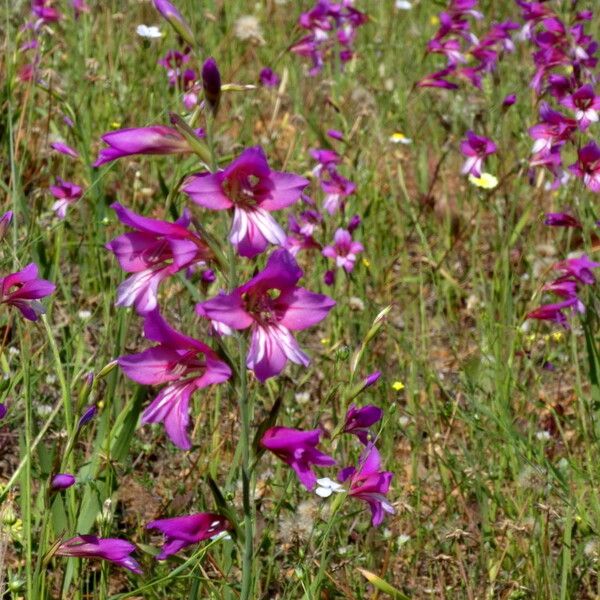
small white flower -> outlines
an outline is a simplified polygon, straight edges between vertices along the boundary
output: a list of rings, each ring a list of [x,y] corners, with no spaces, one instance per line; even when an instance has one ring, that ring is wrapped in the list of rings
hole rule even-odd
[[[92,315],[91,311],[87,310],[80,310],[78,313],[78,317],[82,320],[88,320],[91,316]]]
[[[334,481],[327,477],[317,480],[318,487],[316,488],[315,493],[322,498],[326,498],[332,495],[332,493],[342,493],[345,491],[342,485]]]
[[[481,173],[481,177],[476,177],[471,174],[468,179],[471,184],[477,187],[484,189],[490,190],[495,188],[498,184],[498,179],[494,175],[487,173]]]
[[[409,10],[413,8],[412,4],[410,1],[406,0],[396,0],[395,5],[396,9],[401,10]]]
[[[542,431],[538,431],[536,434],[536,438],[540,441],[546,441],[550,439],[551,435],[549,431],[543,430]]]
[[[140,37],[154,39],[162,37],[162,34],[158,26],[148,26],[141,24],[136,27],[136,32]]]

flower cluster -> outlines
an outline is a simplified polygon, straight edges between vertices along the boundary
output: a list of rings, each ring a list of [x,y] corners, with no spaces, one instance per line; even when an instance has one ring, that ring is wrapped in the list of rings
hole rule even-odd
[[[300,15],[298,23],[301,28],[310,32],[291,46],[291,51],[300,56],[310,59],[312,64],[308,72],[312,76],[317,75],[322,69],[326,60],[336,54],[343,65],[354,57],[353,44],[359,27],[366,23],[368,19],[367,15],[354,7],[354,0],[343,0],[339,2],[334,2],[330,0],[318,0],[312,9]]]
[[[478,0],[450,0],[447,9],[439,14],[439,29],[427,45],[427,53],[445,56],[446,64],[444,68],[422,78],[416,85],[422,88],[440,88],[454,91],[458,86],[457,80],[465,80],[477,88],[481,88],[483,77],[493,72],[504,53],[514,51],[514,45],[512,41],[512,33],[519,28],[519,24],[510,20],[492,24],[489,30],[479,37],[473,32],[471,19],[482,20],[484,15],[477,9]]]

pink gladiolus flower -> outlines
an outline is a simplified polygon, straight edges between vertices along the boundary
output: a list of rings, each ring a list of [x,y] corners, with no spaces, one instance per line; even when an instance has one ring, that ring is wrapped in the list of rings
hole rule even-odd
[[[272,253],[268,260],[266,268],[245,284],[228,294],[223,293],[197,305],[197,312],[203,316],[234,329],[240,330],[250,328],[251,342],[247,357],[247,365],[261,382],[280,373],[288,360],[307,367],[310,359],[300,348],[292,333],[315,325],[325,318],[336,302],[324,295],[314,293],[296,285],[303,273],[291,254],[283,248]]]
[[[265,250],[268,244],[283,245],[286,240],[285,232],[269,213],[287,207],[298,201],[303,190],[309,182],[296,174],[271,171],[263,150],[257,146],[246,150],[225,169],[214,174],[197,174],[188,178],[183,187],[183,191],[196,203],[206,208],[216,210],[226,210],[233,209],[233,218],[229,239],[241,256],[252,258]]]
[[[321,188],[326,194],[323,204],[324,209],[331,215],[335,214],[340,208],[344,211],[345,205],[345,199],[351,195],[356,191],[356,185],[351,181],[345,178],[333,169],[329,171],[329,179],[321,180]]]
[[[483,136],[478,136],[472,131],[467,131],[466,138],[461,143],[460,147],[461,151],[467,158],[460,172],[464,175],[472,175],[475,177],[480,177],[483,163],[486,157],[496,152],[497,148],[495,143],[491,140]]]
[[[373,444],[369,444],[365,450],[361,459],[358,471],[353,467],[343,469],[338,478],[342,481],[350,480],[349,496],[363,500],[369,504],[372,515],[372,525],[377,526],[382,523],[385,513],[394,514],[395,510],[385,496],[388,492],[393,474],[389,472],[381,471],[381,459],[379,453]]]
[[[158,125],[149,127],[121,129],[104,134],[101,139],[110,147],[101,149],[98,157],[93,166],[97,167],[122,157],[140,154],[147,155],[157,155],[189,153],[193,152],[188,141],[176,130],[167,126]],[[204,137],[204,133],[201,129],[196,131],[199,138]]]
[[[553,268],[565,274],[566,276],[573,277],[583,284],[588,285],[592,285],[596,282],[592,269],[600,267],[600,263],[592,261],[585,254],[579,258],[573,258],[561,261],[553,265]]]
[[[316,448],[320,440],[321,430],[317,429],[306,431],[283,427],[274,427],[267,430],[260,441],[261,446],[272,452],[292,468],[296,473],[302,484],[309,490],[314,489],[318,478],[311,469],[312,465],[323,466],[332,466],[337,463],[333,458],[321,452]]]
[[[455,73],[457,67],[453,65],[442,70],[435,72],[424,77],[417,83],[417,87],[424,88],[438,88],[450,90],[458,89],[458,85],[452,82],[448,81],[447,76]]]
[[[566,213],[547,213],[545,216],[544,224],[549,226],[558,227],[564,227],[581,228],[582,226],[579,220],[572,216]]]
[[[565,309],[578,307],[578,302],[577,298],[571,298],[559,303],[544,305],[530,312],[525,316],[529,319],[532,319],[550,321],[557,323],[567,329],[569,328],[568,322],[563,310]]]
[[[77,19],[84,13],[89,13],[91,8],[86,4],[85,0],[71,0],[71,4],[74,11],[75,17]]]
[[[60,177],[57,177],[56,184],[49,188],[53,196],[57,199],[52,208],[60,220],[66,218],[66,211],[68,206],[78,201],[82,195],[82,188],[74,183],[62,180]]]
[[[143,217],[125,208],[117,202],[110,206],[115,210],[120,221],[136,231],[121,235],[107,244],[106,248],[114,253],[123,271],[134,274],[118,285],[116,306],[134,306],[139,314],[144,314],[155,309],[157,305],[157,293],[160,283],[166,278],[201,260],[209,259],[211,254],[205,243],[194,233],[188,229],[190,218],[187,212],[175,223]]]
[[[51,0],[32,0],[31,10],[38,18],[47,23],[60,21],[61,15],[57,8],[53,8]]]
[[[51,148],[64,155],[70,156],[74,158],[79,158],[79,153],[74,149],[63,142],[55,142],[50,145]]]
[[[169,326],[157,310],[147,314],[144,323],[144,337],[159,344],[140,353],[122,356],[118,360],[118,364],[129,378],[143,385],[154,385],[167,384],[142,414],[142,423],[163,422],[168,436],[177,447],[186,450],[192,448],[188,434],[189,416],[188,407],[191,396],[196,390],[227,381],[231,375],[230,367],[219,359],[212,349],[200,341],[182,334]]]
[[[146,525],[146,529],[157,529],[163,533],[166,540],[161,552],[156,556],[156,560],[164,560],[187,546],[209,539],[230,528],[229,522],[220,515],[212,513],[197,513],[192,515],[154,520]]]
[[[569,166],[569,170],[577,176],[583,178],[584,185],[594,192],[600,193],[600,148],[596,143],[592,141],[578,151],[578,162]]]
[[[339,228],[335,233],[333,246],[327,246],[323,249],[322,254],[327,257],[336,261],[337,268],[344,268],[347,272],[351,272],[355,265],[357,254],[361,253],[364,249],[363,245],[359,242],[353,241],[349,231]]]
[[[574,93],[564,97],[560,102],[575,113],[575,118],[581,130],[585,130],[593,123],[599,120],[598,110],[600,110],[600,96],[596,96],[593,88],[589,83],[580,88]]]
[[[347,412],[343,430],[344,433],[348,433],[356,435],[363,444],[367,446],[371,437],[370,427],[381,419],[383,415],[383,411],[379,407],[372,405],[368,405],[359,409],[352,403]]]
[[[55,285],[46,280],[38,279],[38,267],[33,263],[29,263],[23,270],[11,274],[0,279],[0,303],[11,305],[19,309],[25,319],[36,321],[45,311],[39,300],[53,293],[55,289]]]
[[[62,543],[56,551],[56,555],[68,557],[91,558],[96,558],[106,560],[138,574],[142,573],[140,566],[130,555],[136,549],[135,545],[125,540],[114,538],[101,538],[91,535],[81,535],[70,539]]]

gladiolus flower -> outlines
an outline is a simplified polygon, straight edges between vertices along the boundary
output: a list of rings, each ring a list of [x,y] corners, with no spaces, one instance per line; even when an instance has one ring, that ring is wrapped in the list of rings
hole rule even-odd
[[[598,110],[600,110],[600,96],[596,96],[592,85],[588,84],[581,87],[574,93],[561,99],[561,104],[572,110],[575,114],[575,118],[581,130],[585,130],[593,123],[599,120]]]
[[[19,309],[25,319],[36,321],[40,315],[44,313],[44,309],[39,300],[53,293],[55,289],[55,285],[46,280],[38,279],[38,267],[34,263],[30,263],[22,270],[11,274],[0,279],[0,303],[11,305]]]
[[[372,525],[377,526],[382,523],[385,513],[394,514],[395,510],[384,495],[388,493],[393,473],[381,471],[381,459],[379,453],[374,445],[370,444],[365,450],[361,459],[358,471],[353,467],[349,467],[341,471],[339,478],[343,482],[349,479],[350,485],[348,495],[363,500],[369,504],[372,515]]]
[[[13,211],[8,211],[0,217],[0,240],[4,238],[13,218]]]
[[[163,533],[166,540],[161,552],[156,556],[156,560],[164,560],[187,546],[209,539],[230,528],[229,522],[220,515],[212,513],[198,513],[192,515],[154,520],[146,525],[146,529],[157,529]]]
[[[566,213],[547,213],[545,216],[544,224],[550,226],[557,226],[577,228],[581,228],[582,226],[579,220],[572,216]]]
[[[214,174],[197,174],[188,178],[183,187],[183,191],[196,203],[206,208],[216,210],[226,210],[233,209],[233,219],[229,239],[241,256],[252,258],[265,250],[268,244],[283,245],[287,239],[283,230],[270,214],[270,212],[288,207],[298,201],[303,190],[309,182],[296,174],[271,171],[263,150],[257,146],[246,150],[224,170]]]
[[[471,174],[475,177],[480,177],[483,163],[486,157],[496,152],[497,148],[495,143],[491,140],[483,136],[478,136],[472,131],[467,131],[466,138],[461,143],[460,147],[461,151],[467,158],[461,171],[463,175]]]
[[[52,207],[59,219],[64,219],[66,216],[66,211],[68,206],[78,201],[82,195],[82,188],[79,186],[71,182],[65,181],[58,176],[56,179],[56,184],[49,188],[52,194],[57,200]]]
[[[219,106],[221,94],[221,76],[215,59],[211,57],[204,62],[202,69],[202,80],[204,95],[213,113],[216,114]]]
[[[143,385],[154,385],[167,384],[144,411],[142,417],[142,423],[163,422],[167,433],[172,442],[181,449],[187,450],[192,447],[188,434],[189,417],[188,408],[191,396],[196,390],[227,381],[231,375],[230,367],[219,359],[212,349],[199,340],[186,336],[170,327],[157,310],[147,314],[144,323],[144,337],[159,344],[140,353],[122,356],[117,361],[127,377]]]
[[[50,147],[61,154],[69,156],[73,158],[79,158],[79,153],[74,149],[63,142],[58,141],[51,144]]]
[[[292,468],[296,473],[302,484],[309,490],[314,490],[318,478],[311,469],[312,465],[321,466],[334,466],[337,461],[316,449],[320,439],[321,431],[318,429],[307,431],[283,427],[274,427],[267,430],[260,441],[261,446],[272,452]]]
[[[272,253],[268,260],[266,268],[245,284],[228,294],[223,293],[197,305],[197,313],[236,330],[251,329],[251,342],[247,357],[247,365],[261,382],[280,373],[288,360],[307,367],[310,360],[300,348],[292,333],[315,325],[325,318],[336,302],[324,295],[314,293],[296,285],[303,273],[289,251],[282,249]]]
[[[193,33],[189,25],[175,6],[169,0],[153,0],[154,7],[182,38],[186,42],[191,46],[195,46],[195,41]]]
[[[123,271],[134,274],[118,285],[116,306],[134,306],[139,314],[144,314],[155,309],[157,305],[157,293],[160,283],[166,278],[201,260],[207,260],[211,254],[206,244],[194,233],[188,229],[190,218],[187,212],[174,223],[144,217],[125,208],[118,203],[111,204],[121,222],[135,230],[117,237],[106,245],[107,249],[114,253]]]
[[[189,142],[176,130],[167,126],[158,125],[149,127],[121,129],[104,134],[101,139],[110,147],[101,149],[98,157],[93,166],[97,167],[122,157],[140,154],[149,155],[181,154],[194,152]],[[201,129],[196,131],[199,138],[204,137],[204,133]]]
[[[358,408],[352,403],[347,412],[343,430],[344,433],[348,433],[356,435],[365,446],[368,445],[371,436],[370,427],[381,419],[383,415],[383,411],[379,407],[372,405],[368,405],[362,408]]]
[[[591,142],[578,151],[578,162],[569,166],[569,170],[577,176],[583,178],[583,181],[587,188],[597,193],[600,193],[600,148],[595,142]]]
[[[101,538],[91,535],[81,535],[70,539],[62,543],[56,551],[56,555],[68,557],[91,558],[96,558],[108,561],[118,565],[138,574],[142,573],[140,566],[130,555],[136,549],[135,545],[125,540],[114,538]]]
[[[322,254],[327,257],[336,261],[337,268],[344,268],[347,272],[351,272],[354,268],[357,256],[359,253],[363,252],[364,248],[360,242],[353,241],[350,232],[341,228],[336,231],[334,238],[334,246],[327,246],[323,249]]]
[[[261,84],[265,87],[277,87],[280,82],[280,77],[271,69],[266,67],[260,70],[259,76],[259,80]]]

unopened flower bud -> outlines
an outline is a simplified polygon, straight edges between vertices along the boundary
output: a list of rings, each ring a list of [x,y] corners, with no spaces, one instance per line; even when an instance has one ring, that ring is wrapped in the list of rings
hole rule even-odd
[[[59,473],[53,477],[51,484],[51,488],[54,490],[62,490],[66,489],[70,487],[75,483],[76,479],[72,474],[66,473]]]
[[[202,69],[202,80],[205,97],[213,113],[216,114],[219,106],[221,94],[221,76],[215,59],[211,57],[204,62]]]

